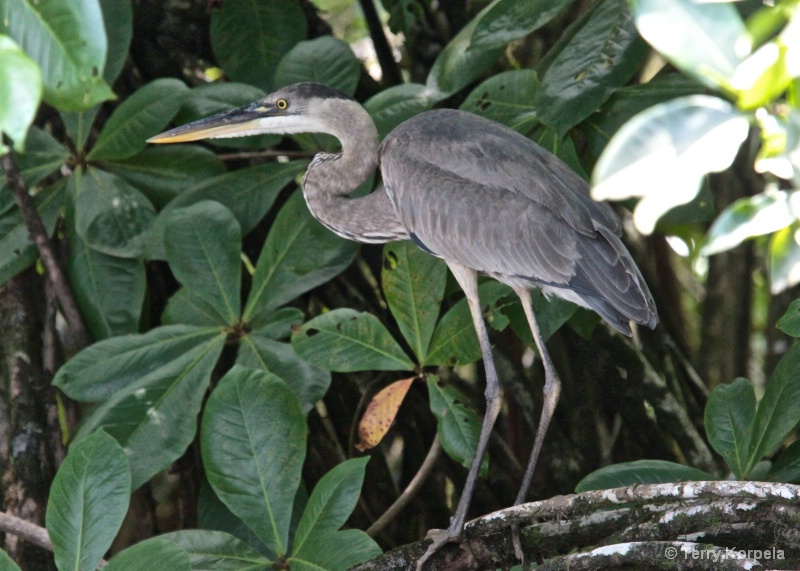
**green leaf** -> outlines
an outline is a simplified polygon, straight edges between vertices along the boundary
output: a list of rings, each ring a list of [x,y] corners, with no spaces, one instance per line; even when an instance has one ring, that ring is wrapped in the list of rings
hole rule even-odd
[[[770,241],[769,250],[770,292],[775,295],[795,285],[800,282],[800,247],[798,231],[800,230],[800,223],[796,222],[774,233]]]
[[[380,139],[384,138],[396,127],[404,121],[426,110],[431,109],[437,100],[424,85],[413,83],[407,83],[393,86],[378,93],[365,102],[364,107],[370,113],[377,127]]]
[[[476,80],[482,74],[492,65],[504,50],[504,46],[485,49],[472,49],[473,37],[481,22],[501,0],[495,0],[478,13],[447,45],[439,54],[430,70],[426,83],[428,97],[437,101],[447,98]]]
[[[641,460],[608,466],[591,473],[578,483],[575,489],[576,493],[630,486],[637,484],[652,484],[688,481],[711,481],[719,479],[713,475],[694,468],[662,460]]]
[[[755,196],[742,198],[727,207],[716,219],[707,233],[704,245],[701,250],[701,255],[708,256],[734,248],[747,239],[756,236],[772,233],[788,226],[798,218],[795,212],[800,212],[800,193],[794,192],[775,191],[762,193]]]
[[[797,299],[792,301],[785,313],[776,323],[776,327],[788,335],[795,337],[800,337],[800,300]]]
[[[4,550],[0,550],[0,570],[5,571],[22,571],[19,567],[10,557]]]
[[[141,191],[160,210],[170,201],[207,181],[225,173],[225,166],[215,153],[198,145],[182,144],[180,145],[161,145],[147,148],[126,160],[107,162],[103,167]]]
[[[216,202],[204,200],[194,205],[173,211],[167,223],[165,247],[170,268],[178,281],[205,304],[213,308],[219,317],[220,324],[234,325],[238,322],[240,309],[241,265],[240,259],[241,245],[241,231],[237,221],[228,209]]]
[[[304,413],[308,413],[314,406],[326,393],[331,381],[330,373],[326,370],[321,369],[300,358],[289,343],[283,343],[267,337],[255,331],[244,336],[240,340],[236,363],[244,367],[270,372],[285,381],[297,398]]]
[[[0,156],[8,151],[2,142],[2,134],[5,133],[14,143],[14,148],[19,152],[23,151],[27,132],[35,117],[42,95],[42,78],[40,70],[36,63],[25,54],[11,38],[0,34]]]
[[[634,212],[634,221],[640,232],[647,234],[652,232],[659,217],[675,206],[687,203],[695,197],[705,173],[721,171],[730,166],[749,130],[748,119],[724,100],[702,95],[697,95],[678,99],[655,106],[637,115],[616,133],[598,161],[594,171],[592,196],[597,200],[619,200],[635,196],[643,196]]]
[[[566,7],[572,4],[573,0],[542,0],[535,2],[521,2],[517,0],[500,0],[492,3],[490,7],[479,21],[472,38],[471,50],[481,50],[501,48],[506,46],[513,41],[523,38],[546,24],[561,11]]]
[[[375,315],[348,309],[337,309],[314,318],[302,326],[292,337],[292,344],[297,354],[314,365],[335,372],[350,372],[368,370],[392,370],[413,371],[415,366]]]
[[[41,68],[44,85],[44,100],[56,109],[64,111],[82,111],[115,96],[110,88],[103,80],[101,75],[105,65],[107,42],[101,10],[97,0],[53,0],[46,2],[34,2],[30,0],[0,0],[0,21],[4,22],[8,33]]]
[[[322,36],[312,40],[299,42],[288,52],[282,58],[277,68],[275,76],[275,87],[277,88],[300,82],[317,82],[337,89],[349,95],[353,95],[357,86],[360,75],[361,66],[348,44],[331,36]]]
[[[167,366],[195,348],[208,342],[221,333],[219,328],[201,328],[179,325],[154,328],[145,334],[118,336],[93,344],[76,355],[58,370],[52,382],[74,400],[89,402],[97,402],[106,400],[138,379],[149,375]]]
[[[481,425],[481,420],[475,412],[464,404],[465,400],[462,394],[453,386],[444,384],[436,375],[429,375],[427,379],[431,410],[438,420],[438,433],[443,449],[451,458],[465,467],[469,468],[472,464],[479,437]],[[482,459],[481,475],[488,474],[488,455]]]
[[[771,467],[767,479],[771,481],[789,483],[797,483],[800,479],[800,440],[796,440],[785,450],[782,453],[778,459]]]
[[[77,443],[99,428],[103,428],[122,445],[131,462],[132,488],[136,489],[183,454],[194,438],[198,414],[214,368],[227,338],[224,333],[218,332],[211,339],[176,356],[169,362],[147,374],[136,372],[134,379],[93,410],[84,420],[75,436]],[[122,364],[111,363],[122,369]],[[107,343],[121,338],[111,338]],[[110,382],[121,382],[117,379]]]
[[[213,327],[228,326],[227,321],[222,318],[215,305],[195,293],[190,289],[182,287],[170,298],[161,317],[162,325],[191,325],[201,327]]]
[[[78,168],[69,179],[68,190],[72,198],[76,214],[75,221],[76,232],[91,248],[109,255],[128,258],[137,258],[143,253],[148,231],[156,215],[154,207],[142,193],[117,176],[96,168],[89,167],[85,169]]]
[[[50,492],[46,515],[46,527],[52,541],[56,565],[61,570],[94,570],[110,546],[120,527],[127,511],[130,497],[131,474],[128,462],[122,449],[114,439],[101,430],[88,438],[70,447],[68,455],[55,476]]]
[[[262,318],[251,322],[252,332],[270,339],[279,340],[289,338],[294,328],[299,327],[302,323],[305,317],[304,312],[295,307],[284,307],[275,312],[263,315]]]
[[[481,351],[466,298],[463,298],[445,314],[437,325],[430,344],[430,349],[425,360],[425,365],[452,366],[463,365],[475,362],[481,358]],[[513,294],[512,290],[507,286],[493,280],[479,284],[479,295],[482,308],[489,308],[484,317],[495,329],[502,330],[506,324],[501,325],[503,317],[500,311],[504,299]]]
[[[0,216],[0,284],[3,284],[27,268],[37,259],[38,251],[25,225],[17,207]],[[65,185],[60,183],[40,193],[35,200],[39,214],[49,235],[52,234],[59,216],[65,193]]]
[[[578,306],[568,301],[555,296],[548,299],[538,291],[533,294],[533,309],[542,337],[546,341],[577,312]],[[538,351],[521,303],[515,303],[509,308],[503,312],[508,315],[512,328],[519,338],[527,345]]]
[[[189,555],[174,543],[159,537],[153,537],[126,549],[113,557],[107,566],[102,569],[106,571],[151,571],[155,569],[167,569],[171,571],[192,571]]]
[[[633,6],[636,25],[642,37],[679,69],[711,88],[727,88],[741,59],[750,53],[751,46],[744,24],[735,7],[731,3],[713,2],[695,2],[691,0],[676,0],[668,2],[657,0],[634,0]]]
[[[299,523],[294,537],[293,556],[302,558],[304,553],[314,553],[317,540],[340,529],[347,520],[355,507],[359,498],[369,457],[348,460],[338,465],[322,477],[313,490]]]
[[[206,530],[220,531],[232,535],[271,560],[275,560],[276,556],[268,550],[264,544],[241,519],[232,513],[216,494],[206,478],[201,482],[197,505],[198,521],[198,528]]]
[[[753,423],[752,435],[750,441],[750,454],[744,473],[748,473],[763,457],[773,454],[800,421],[800,345],[796,344],[791,346],[778,363],[766,386],[764,395],[759,402]]]
[[[419,363],[424,363],[430,342],[439,313],[444,291],[447,273],[446,267],[442,261],[422,251],[410,241],[402,241],[386,244],[383,250],[383,266],[381,280],[388,305],[403,335],[411,347]]]
[[[161,131],[172,119],[180,108],[186,87],[181,81],[171,78],[163,78],[152,81],[138,89],[117,107],[104,125],[96,142],[87,157],[89,161],[123,160],[131,157],[146,147],[146,139]]]
[[[357,248],[355,243],[336,236],[311,216],[301,193],[296,193],[291,196],[278,214],[260,254],[253,280],[252,289],[243,314],[243,321],[247,323],[264,313],[269,312],[337,275],[347,267],[354,259]]]
[[[374,558],[382,553],[378,544],[363,531],[355,529],[348,529],[325,535],[316,539],[313,545],[307,544],[308,548],[303,553],[289,557],[287,562],[293,571],[318,571],[322,569],[329,571],[345,571],[354,566]]]
[[[185,191],[169,203],[159,214],[151,230],[147,248],[147,259],[165,259],[164,243],[165,229],[168,220],[174,210],[205,200],[213,200],[227,207],[238,220],[244,236],[251,231],[264,216],[272,205],[279,192],[305,168],[305,162],[296,161],[288,163],[269,163],[239,170],[208,179]]]
[[[714,449],[724,458],[738,480],[744,479],[747,475],[745,471],[750,449],[750,439],[756,408],[756,397],[752,386],[747,379],[739,378],[728,384],[718,385],[711,394],[705,409],[704,422],[709,441]]]
[[[636,32],[626,0],[605,0],[597,4],[576,23],[573,32],[553,48],[555,56],[542,77],[541,88],[536,93],[534,101],[540,121],[552,128],[560,139],[573,127],[599,108],[617,88],[627,83],[637,70],[647,54],[647,47]]]
[[[220,382],[208,401],[203,419],[201,439],[203,461],[208,479],[218,496],[234,514],[244,521],[269,548],[278,555],[286,554],[293,501],[300,482],[302,465],[305,456],[307,428],[297,400],[284,382],[269,373],[245,369],[235,365]]]
[[[192,571],[263,571],[272,563],[242,541],[226,533],[218,531],[188,529],[157,536],[161,539],[172,542],[189,555]]]
[[[70,155],[67,149],[50,134],[33,125],[28,131],[25,143],[25,152],[21,154],[15,152],[14,157],[20,175],[33,195],[38,195],[42,188],[40,184],[63,165]],[[15,203],[8,187],[4,168],[0,164],[0,215],[5,214]]]
[[[523,69],[500,73],[483,82],[474,89],[460,107],[460,109],[486,117],[510,127],[526,135],[538,121],[536,108],[532,103],[540,86],[535,70]],[[515,2],[515,5],[527,5],[527,3]]]
[[[227,2],[212,12],[210,34],[214,54],[230,79],[254,85],[266,91],[272,91],[275,86],[274,77],[278,63],[287,52],[299,42],[305,39],[307,32],[306,19],[299,3],[295,0],[257,0],[252,2]]]

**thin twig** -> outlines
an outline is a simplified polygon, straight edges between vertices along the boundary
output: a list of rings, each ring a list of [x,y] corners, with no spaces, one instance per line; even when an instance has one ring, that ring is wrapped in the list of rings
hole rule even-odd
[[[0,531],[17,536],[29,542],[52,552],[53,546],[46,529],[37,525],[19,518],[0,511]]]
[[[432,471],[441,453],[441,445],[437,434],[420,468],[412,479],[410,483],[395,501],[365,532],[371,537],[375,537],[403,510],[418,492]]]
[[[15,161],[10,152],[0,157],[0,161],[5,171],[9,187],[20,210],[22,218],[28,230],[38,249],[41,258],[51,280],[58,300],[66,320],[79,348],[87,347],[91,342],[91,337],[85,325],[65,275],[59,264],[48,237],[47,232],[24,182],[21,177]]]

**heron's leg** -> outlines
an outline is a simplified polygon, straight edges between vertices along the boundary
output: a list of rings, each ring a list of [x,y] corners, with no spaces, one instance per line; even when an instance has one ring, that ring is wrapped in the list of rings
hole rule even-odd
[[[468,303],[480,346],[484,363],[486,380],[485,396],[486,400],[486,412],[484,417],[474,458],[462,493],[454,515],[447,531],[437,537],[417,564],[417,570],[421,570],[424,563],[444,545],[449,542],[461,540],[466,516],[474,491],[475,486],[492,430],[502,405],[503,392],[498,380],[486,327],[481,311],[477,285],[477,271],[453,262],[446,262],[464,292]]]
[[[544,366],[545,378],[543,407],[533,447],[522,483],[514,505],[518,505],[524,502],[527,496],[538,459],[548,427],[552,418],[560,395],[561,383],[558,375],[553,365],[534,315],[529,289],[518,289],[517,293],[520,299],[537,347]],[[513,532],[513,540],[516,556],[524,561],[518,535],[518,528],[514,527]]]

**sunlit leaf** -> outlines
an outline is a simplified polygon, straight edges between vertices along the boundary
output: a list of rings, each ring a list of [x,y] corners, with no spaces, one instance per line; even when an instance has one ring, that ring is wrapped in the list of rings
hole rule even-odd
[[[708,232],[705,243],[701,251],[702,255],[708,256],[731,249],[749,238],[774,232],[786,227],[796,220],[800,214],[800,193],[794,192],[775,191],[739,199],[725,209],[714,222]]]
[[[598,200],[619,200],[635,196],[642,197],[634,212],[634,221],[638,229],[647,235],[652,232],[659,217],[673,207],[690,201],[695,197],[705,173],[722,171],[731,164],[748,132],[749,126],[748,120],[727,102],[713,97],[699,95],[681,98],[655,106],[637,115],[617,132],[604,151],[594,170],[592,196]]]
[[[731,81],[731,87],[738,92],[737,105],[743,109],[754,109],[769,103],[784,92],[792,80],[786,65],[787,48],[777,42],[771,42],[761,47],[738,65]]]
[[[288,52],[282,58],[277,68],[275,76],[275,87],[277,88],[300,82],[316,82],[335,88],[349,95],[353,95],[359,79],[361,66],[348,44],[331,36],[322,36],[312,40],[299,42]]]
[[[796,222],[774,233],[769,243],[769,258],[770,290],[773,295],[777,294],[788,288],[800,283],[800,223]]]
[[[358,428],[359,441],[354,445],[361,453],[376,446],[383,438],[393,423],[400,406],[416,377],[396,381],[381,390],[372,398],[360,420]]]
[[[756,397],[752,386],[747,379],[739,378],[730,383],[717,386],[711,394],[705,409],[704,423],[709,440],[712,446],[726,461],[737,479],[747,478],[746,467],[749,457],[751,433],[756,409]]]
[[[388,331],[374,315],[349,309],[337,309],[314,318],[303,325],[293,336],[292,345],[299,355],[316,366],[336,372],[349,372],[367,370],[414,370],[414,365]]]
[[[40,69],[34,61],[26,55],[9,36],[0,35],[0,156],[8,151],[1,139],[3,132],[13,141],[15,150],[23,152],[27,131],[34,119],[42,96],[42,78]]]
[[[295,494],[300,483],[302,464],[305,456],[307,428],[297,400],[287,386],[275,376],[265,372],[235,367],[220,381],[207,403],[203,419],[201,438],[203,462],[209,481],[217,494],[230,510],[248,525],[273,553],[282,555],[287,553],[289,528]]]
[[[652,484],[688,481],[701,481],[718,480],[712,474],[687,466],[671,462],[659,460],[641,460],[619,464],[616,464],[599,469],[585,477],[575,488],[576,493],[630,486],[637,484]]]

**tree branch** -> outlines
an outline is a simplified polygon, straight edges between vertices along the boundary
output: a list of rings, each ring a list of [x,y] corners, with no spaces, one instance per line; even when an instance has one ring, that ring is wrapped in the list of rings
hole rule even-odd
[[[53,552],[53,546],[46,529],[37,525],[0,511],[0,531],[14,535],[45,549]]]
[[[20,210],[22,218],[36,246],[52,283],[65,318],[76,340],[76,344],[81,348],[88,346],[92,340],[83,320],[65,275],[58,262],[57,258],[49,240],[47,232],[38,213],[25,183],[22,179],[12,154],[10,152],[0,157],[0,162],[5,170],[9,187]]]

